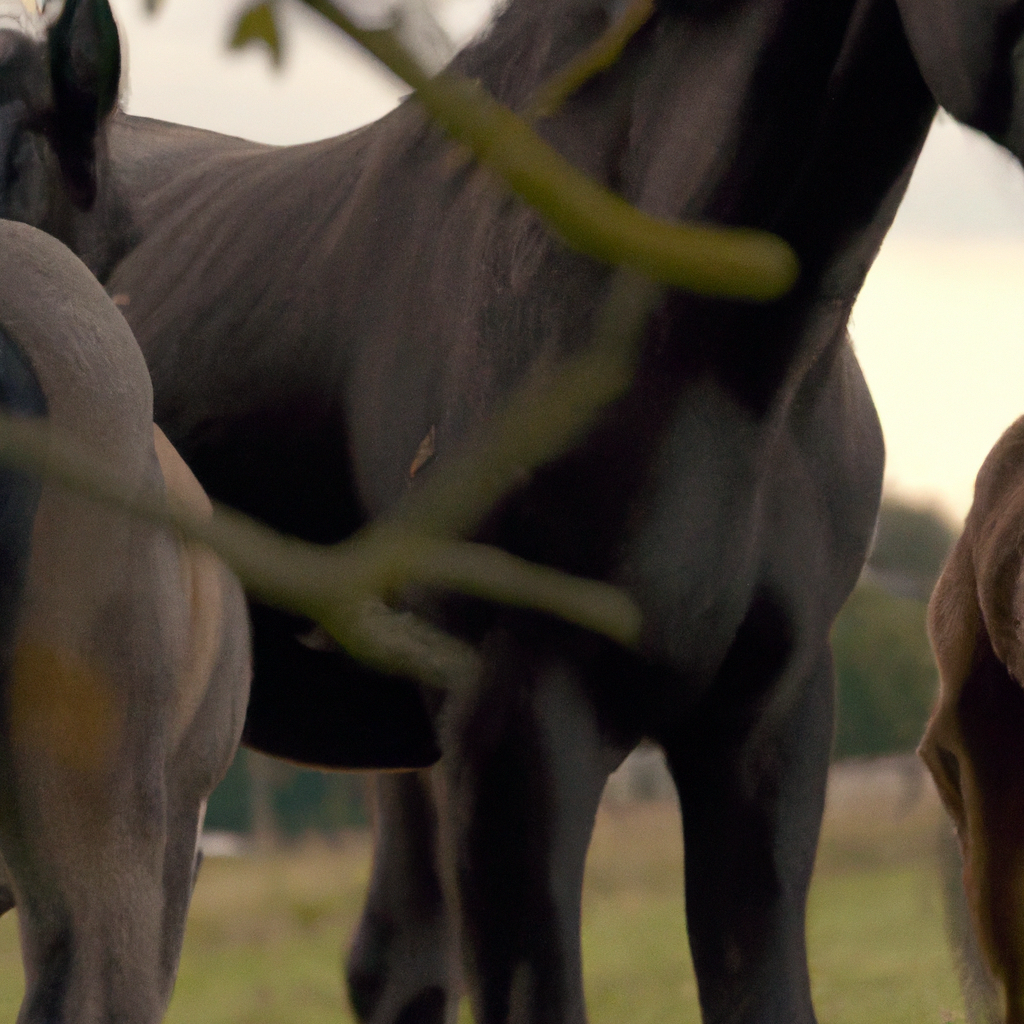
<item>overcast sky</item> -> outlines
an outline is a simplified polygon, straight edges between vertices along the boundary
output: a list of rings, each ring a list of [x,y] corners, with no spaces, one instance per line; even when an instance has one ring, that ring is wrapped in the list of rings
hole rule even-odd
[[[887,487],[916,500],[937,503],[956,518],[966,513],[977,468],[1001,431],[1024,410],[1024,177],[1017,163],[980,136],[939,115],[901,211],[854,312],[851,331],[882,418],[888,449]],[[130,111],[276,143],[300,142],[340,133],[386,113],[402,95],[404,87],[329,28],[294,5],[286,4],[286,69],[274,72],[259,47],[231,54],[224,47],[237,5],[233,0],[163,0],[161,12],[153,19],[142,14],[142,0],[113,0],[129,51],[126,103]],[[447,0],[438,13],[448,31],[464,41],[485,19],[489,0]]]
[[[880,414],[887,441],[887,483],[891,490],[920,501],[934,501],[958,518],[969,508],[977,468],[1004,429],[1024,411],[1024,175],[1016,161],[981,136],[939,114],[895,224],[871,272],[851,319],[851,332]]]

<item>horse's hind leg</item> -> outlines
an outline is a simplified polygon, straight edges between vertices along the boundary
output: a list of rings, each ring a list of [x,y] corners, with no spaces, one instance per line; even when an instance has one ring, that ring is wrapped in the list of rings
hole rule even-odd
[[[457,928],[446,899],[438,853],[438,816],[428,771],[379,774],[371,781],[374,800],[374,864],[368,898],[345,966],[350,1000],[359,1020],[376,1024],[444,1024],[456,1019],[461,988]]]
[[[584,1024],[579,928],[584,864],[599,800],[609,771],[620,762],[625,750],[606,741],[577,667],[550,654],[547,660],[533,652],[545,648],[513,637],[491,638],[485,649],[490,671],[455,726],[455,745],[443,740],[445,755],[439,765],[446,777],[446,835],[456,872],[464,966],[475,1018],[481,1024],[541,1022]]]
[[[814,1019],[806,960],[805,907],[823,809],[832,726],[833,687],[830,657],[825,653],[816,669],[796,679],[786,670],[772,678],[763,674],[757,624],[747,620],[704,708],[680,734],[663,740],[680,796],[684,827],[687,922],[705,1024],[810,1024]]]

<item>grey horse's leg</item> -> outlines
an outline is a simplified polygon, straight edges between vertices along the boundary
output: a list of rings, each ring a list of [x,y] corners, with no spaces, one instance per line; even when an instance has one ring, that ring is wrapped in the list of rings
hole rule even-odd
[[[446,899],[438,852],[438,816],[429,771],[378,774],[371,782],[374,807],[374,862],[369,894],[345,967],[350,1000],[359,1019],[370,1024],[443,1024],[455,1021],[461,989],[457,928]]]
[[[675,736],[662,739],[680,795],[684,826],[687,922],[705,1024],[811,1024],[814,1020],[806,958],[805,907],[823,809],[832,728],[833,682],[830,657],[825,654],[814,669],[799,675],[771,670],[773,623],[747,621],[703,709]]]

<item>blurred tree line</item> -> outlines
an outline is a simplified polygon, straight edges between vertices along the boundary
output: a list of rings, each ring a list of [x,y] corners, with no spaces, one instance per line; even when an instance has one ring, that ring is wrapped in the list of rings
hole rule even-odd
[[[882,504],[874,545],[862,577],[836,622],[833,633],[838,692],[836,736],[833,759],[914,751],[921,736],[937,694],[938,679],[926,633],[927,599],[958,533],[939,512],[886,498]]]
[[[252,835],[259,842],[270,843],[314,833],[331,836],[345,829],[364,826],[368,821],[364,794],[366,777],[360,772],[323,772],[305,769],[240,748],[224,779],[209,799],[205,826],[206,830],[221,830]]]

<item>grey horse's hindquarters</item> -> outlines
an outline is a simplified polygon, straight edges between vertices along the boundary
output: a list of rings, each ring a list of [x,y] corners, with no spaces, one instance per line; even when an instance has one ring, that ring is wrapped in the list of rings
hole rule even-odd
[[[207,797],[231,760],[242,728],[250,674],[248,629],[241,588],[210,553],[45,481],[32,514],[23,496],[20,516],[31,532],[21,557],[27,571],[19,600],[3,608],[7,643],[0,725],[0,846],[18,913],[27,981],[20,1024],[158,1024],[170,998],[195,871],[199,820]],[[150,380],[137,345],[120,314],[85,267],[54,239],[23,225],[0,221],[0,318],[32,367],[54,429],[71,435],[140,492],[166,490],[201,514],[210,504],[182,461],[153,429]]]

